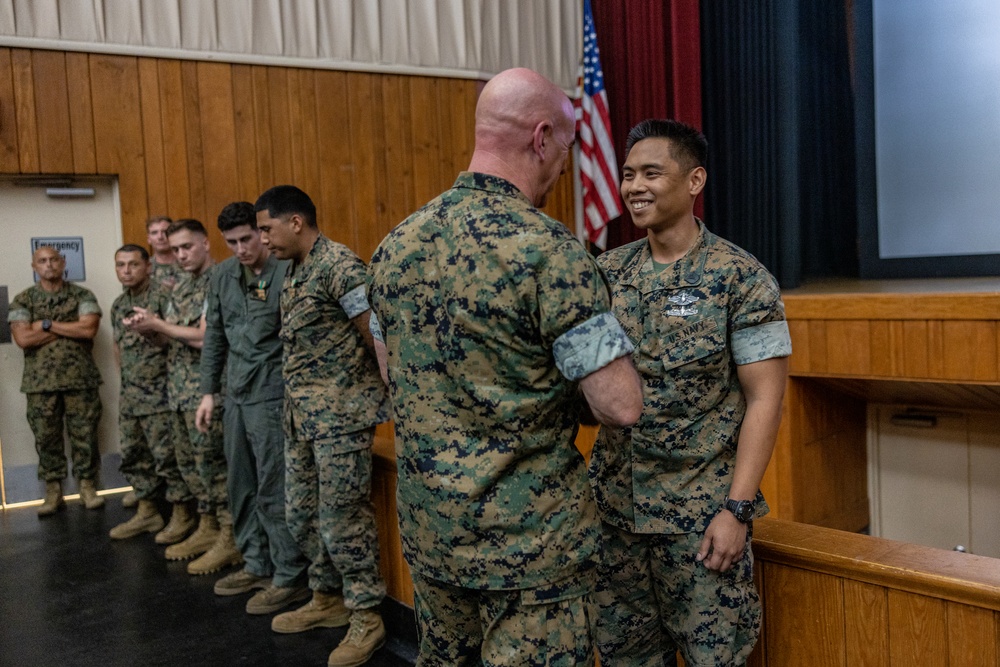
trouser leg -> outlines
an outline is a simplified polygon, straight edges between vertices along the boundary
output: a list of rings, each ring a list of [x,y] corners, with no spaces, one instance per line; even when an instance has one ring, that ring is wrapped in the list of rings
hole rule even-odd
[[[283,402],[281,398],[248,406],[244,415],[250,449],[256,464],[256,482],[254,512],[259,529],[263,531],[273,569],[273,583],[281,588],[302,584],[309,563],[299,548],[288,527],[285,514],[285,475],[284,438],[281,416]]]
[[[223,413],[223,439],[228,470],[227,482],[229,503],[237,546],[245,560],[244,570],[262,577],[271,577],[273,572],[267,537],[256,511],[257,491],[258,486],[256,461],[250,445],[247,421],[253,410],[258,409],[259,405],[243,406],[227,397]]]
[[[27,420],[34,436],[36,452],[39,458],[38,471],[38,479],[45,481],[62,481],[66,476],[66,460],[64,452],[63,427],[65,404],[61,392],[43,392],[39,393],[27,393]]]
[[[149,445],[146,416],[131,416],[119,415],[119,429],[122,458],[120,468],[123,475],[132,487],[137,498],[142,499],[153,499],[162,494],[164,482],[157,474],[155,461]]]
[[[74,475],[77,480],[93,480],[98,476],[100,456],[98,441],[98,430],[102,409],[99,392],[96,387],[92,388],[64,392],[66,429],[71,449]]]
[[[219,518],[220,524],[231,525],[232,521],[228,503],[227,472],[223,441],[222,411],[218,408],[213,415],[211,423],[207,433],[201,433],[195,426],[196,410],[182,412],[189,440],[192,444],[195,470],[204,493],[203,500],[199,498],[199,512],[215,515]]]
[[[374,508],[371,498],[371,447],[374,436],[374,427],[360,432],[342,436],[336,447],[316,446],[317,467],[320,483],[319,518],[321,534],[333,564],[342,577],[345,605],[352,610],[366,609],[377,606],[385,596],[386,589],[378,568],[379,548]]]
[[[298,438],[286,426],[285,439],[285,507],[287,527],[301,551],[309,561],[308,576],[310,589],[328,593],[341,592],[342,580],[332,563],[321,536],[319,526],[319,482],[312,442]]]

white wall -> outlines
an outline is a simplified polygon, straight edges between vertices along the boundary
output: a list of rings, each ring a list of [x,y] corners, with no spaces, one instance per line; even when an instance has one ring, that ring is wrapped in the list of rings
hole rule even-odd
[[[115,454],[120,451],[117,425],[119,376],[113,357],[113,341],[108,313],[111,303],[121,290],[114,271],[113,255],[122,242],[122,228],[117,183],[109,179],[86,182],[76,178],[73,184],[96,188],[96,197],[83,199],[54,199],[46,196],[44,187],[22,187],[0,178],[0,257],[0,285],[6,285],[9,299],[33,284],[30,238],[46,236],[83,236],[86,279],[79,284],[94,292],[104,313],[95,343],[94,354],[104,382],[101,388],[103,411],[99,434],[101,454]],[[23,353],[14,343],[0,344],[0,452],[3,462],[6,503],[13,503],[42,497],[41,486],[35,479],[37,460],[33,437],[25,418],[26,400],[19,390],[23,367]]]
[[[1000,558],[1000,533],[997,529],[997,509],[1000,497],[1000,413],[939,408],[908,412],[907,406],[872,404],[869,408],[869,495],[872,508],[871,533],[876,536],[950,550],[961,544],[970,553]]]

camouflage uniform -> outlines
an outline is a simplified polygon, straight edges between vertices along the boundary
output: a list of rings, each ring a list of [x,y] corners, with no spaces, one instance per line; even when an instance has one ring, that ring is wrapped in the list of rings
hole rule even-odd
[[[208,434],[199,433],[195,425],[195,417],[202,395],[200,389],[200,361],[201,351],[171,337],[168,346],[168,392],[171,410],[174,414],[172,435],[177,463],[187,485],[198,501],[198,513],[218,515],[221,523],[228,523],[229,514],[226,484],[226,464],[223,447],[221,407],[216,409]],[[190,327],[198,326],[204,311],[209,278],[214,267],[210,267],[197,277],[185,272],[170,293],[163,311],[163,319],[170,323]],[[217,400],[216,405],[221,406],[221,400]]]
[[[534,664],[545,653],[554,664],[588,664],[593,652],[587,611],[598,541],[597,515],[582,456],[573,444],[581,409],[577,381],[633,350],[610,310],[608,287],[593,260],[564,225],[538,211],[516,187],[502,178],[464,171],[450,189],[404,221],[380,244],[370,266],[374,334],[385,337],[399,469],[398,504],[404,551],[415,577],[422,664],[478,664]],[[498,657],[510,649],[517,652],[506,663]],[[502,621],[502,633],[492,624]]]
[[[654,268],[647,240],[640,240],[601,255],[598,261],[612,282],[613,308],[636,348],[633,358],[644,384],[644,410],[636,426],[623,429],[602,427],[595,445],[590,470],[604,529],[599,592],[598,643],[606,667],[661,664],[662,657],[679,647],[688,666],[743,664],[755,644],[759,631],[760,603],[753,585],[749,530],[745,556],[727,573],[712,572],[694,561],[703,533],[721,508],[733,480],[738,433],[747,407],[737,376],[737,366],[787,355],[792,351],[779,290],[772,276],[748,253],[707,231],[699,220],[700,238],[686,256],[658,271]],[[758,492],[758,517],[768,510]]]
[[[227,390],[223,412],[225,453],[228,466],[228,491],[237,545],[245,560],[245,569],[258,576],[272,578],[275,586],[286,587],[299,585],[307,564],[288,529],[285,518],[284,473],[284,447],[282,412],[284,387],[281,372],[282,344],[279,337],[280,323],[279,303],[282,280],[289,264],[270,255],[258,276],[233,257],[215,267],[209,282],[205,335],[201,358],[200,394],[218,394],[222,389],[223,372],[227,368]]]
[[[39,457],[38,478],[45,481],[62,481],[66,476],[63,431],[64,420],[71,448],[74,475],[77,480],[94,480],[99,470],[99,454],[97,432],[102,409],[98,389],[102,379],[92,357],[93,341],[60,337],[53,342],[24,351],[24,368],[20,390],[27,398],[27,419],[35,438],[35,447]],[[65,282],[60,290],[50,294],[36,284],[20,293],[9,304],[8,322],[30,322],[47,319],[56,322],[73,322],[86,315],[102,313],[93,293],[83,287]]]
[[[179,280],[185,273],[178,263],[165,264],[157,262],[154,256],[151,260],[152,269],[151,276],[151,281],[159,285],[168,291],[172,289]]]
[[[309,588],[331,594],[342,589],[346,606],[354,611],[378,606],[386,592],[378,568],[378,540],[371,494],[371,451],[375,425],[387,420],[386,393],[374,357],[351,320],[369,310],[365,290],[365,264],[346,247],[320,236],[303,262],[291,268],[285,278],[281,296],[285,417],[286,513],[290,531],[311,563],[309,570]]]
[[[133,488],[138,499],[151,499],[163,496],[172,503],[181,502],[192,497],[179,471],[170,437],[173,421],[167,393],[167,350],[152,343],[144,336],[124,326],[123,320],[129,316],[135,307],[148,308],[161,297],[161,289],[149,281],[137,288],[128,288],[112,303],[111,312],[114,339],[119,351],[121,374],[119,425],[122,449],[121,471]]]

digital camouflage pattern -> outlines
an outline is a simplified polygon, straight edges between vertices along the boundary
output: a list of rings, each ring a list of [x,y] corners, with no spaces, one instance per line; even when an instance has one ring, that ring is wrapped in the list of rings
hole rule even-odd
[[[190,498],[191,494],[179,471],[171,438],[173,416],[170,412],[167,388],[167,349],[154,344],[144,336],[124,326],[123,322],[136,307],[147,308],[159,316],[166,294],[159,285],[147,280],[146,285],[126,289],[112,302],[111,313],[114,339],[119,351],[121,378],[119,428],[122,452],[121,471],[140,499],[150,499],[165,496],[169,502],[180,502]]]
[[[188,488],[197,500],[199,514],[215,514],[223,524],[231,524],[231,516],[228,509],[227,468],[223,445],[222,408],[217,408],[213,413],[208,433],[202,434],[195,426],[196,409],[173,412],[172,437],[177,465]]]
[[[700,238],[686,256],[658,272],[654,268],[646,238],[604,253],[597,259],[612,283],[612,308],[635,346],[633,360],[644,384],[644,409],[638,422],[628,429],[602,427],[592,454],[590,469],[602,520],[635,533],[703,533],[722,505],[730,487],[735,465],[737,438],[747,405],[736,374],[737,359],[743,363],[790,355],[791,345],[778,286],[766,269],[747,252],[709,232],[701,222]],[[762,497],[758,497],[758,517],[769,511]]]
[[[153,282],[161,286],[168,291],[173,288],[180,278],[185,275],[184,270],[175,262],[171,264],[165,264],[157,262],[155,257],[150,257],[152,269],[150,277]]]
[[[378,606],[387,592],[378,568],[379,549],[374,507],[371,501],[372,444],[374,437],[374,427],[359,431],[332,437],[332,441],[317,443],[304,438],[294,431],[286,433],[285,474],[286,515],[288,527],[302,551],[310,561],[308,572],[310,589],[330,593],[342,592],[346,608],[355,610]]]
[[[95,388],[101,384],[101,377],[92,355],[93,341],[60,337],[53,342],[24,351],[24,368],[20,390],[24,393],[46,392]],[[10,303],[7,322],[31,322],[48,319],[54,322],[75,322],[85,315],[101,315],[101,310],[94,294],[86,288],[66,282],[59,291],[50,293],[35,285],[19,293]]]
[[[139,416],[119,415],[119,429],[122,452],[121,471],[139,499],[153,499],[161,497],[172,503],[185,501],[193,497],[179,470],[171,437],[175,415],[169,411]]]
[[[743,667],[760,635],[761,605],[753,583],[753,559],[750,547],[752,527],[748,534],[744,555],[725,573],[709,570],[695,560],[702,536],[697,533],[670,535],[638,535],[604,524],[601,560],[596,598],[599,609],[596,637],[602,664],[606,667],[661,667],[667,663],[663,656],[672,656],[680,648],[686,665],[693,667]]]
[[[283,374],[285,385],[286,414],[297,437],[315,443],[340,442],[337,436],[362,430],[388,420],[388,409],[386,391],[375,359],[358,329],[350,320],[367,310],[367,304],[358,305],[355,289],[366,284],[366,266],[350,249],[320,235],[304,262],[291,268],[286,275],[281,295],[283,358]]]
[[[171,337],[168,344],[168,393],[173,414],[172,437],[177,464],[185,483],[198,502],[198,512],[202,514],[217,514],[223,524],[229,519],[225,460],[222,437],[221,397],[216,397],[216,408],[207,434],[200,433],[195,426],[195,415],[202,397],[200,390],[200,350]],[[210,266],[198,276],[185,272],[171,290],[165,304],[157,306],[157,310],[168,323],[192,327],[199,326],[204,310],[208,285],[214,266]]]
[[[423,667],[587,667],[594,665],[594,648],[590,632],[582,631],[594,616],[590,596],[592,576],[578,576],[539,588],[507,591],[484,591],[458,587],[414,575],[414,612],[419,617],[418,664]],[[442,618],[450,619],[448,623],[435,622]]]
[[[148,281],[136,289],[125,289],[114,301],[111,308],[111,315],[114,340],[118,348],[121,363],[120,410],[122,417],[132,417],[167,412],[170,408],[167,391],[167,349],[153,343],[143,335],[128,328],[123,323],[136,307],[148,309],[152,308],[157,315],[163,315],[156,311],[165,295],[159,287]]]
[[[575,378],[591,373],[632,350],[615,319],[607,316],[610,308],[608,288],[594,261],[564,225],[538,211],[513,184],[493,176],[464,171],[453,186],[394,229],[378,247],[370,267],[370,298],[387,348],[399,474],[397,498],[404,551],[415,574],[469,589],[528,589],[573,576],[592,561],[597,548],[598,526],[583,459],[574,445],[582,401]]]
[[[64,452],[63,426],[64,422],[71,449],[73,473],[76,480],[95,479],[99,470],[99,454],[97,434],[102,410],[98,388],[81,389],[50,392],[31,392],[26,394],[27,404],[27,419],[35,438],[35,448],[39,457],[38,478],[45,481],[63,480],[66,476],[66,460]]]
[[[201,352],[200,394],[218,394],[223,389],[223,374],[226,373],[227,398],[243,405],[283,398],[284,386],[282,375],[282,342],[280,338],[280,295],[283,278],[290,263],[269,255],[260,273],[247,280],[243,266],[234,256],[220,263],[212,272],[207,295],[205,338]]]
[[[201,350],[193,347],[179,340],[171,338],[168,344],[168,392],[171,409],[175,411],[196,411],[203,395],[200,390],[200,362]],[[165,306],[158,306],[157,311],[161,313],[164,320],[172,324],[189,327],[198,327],[204,311],[209,281],[214,266],[210,266],[198,276],[185,272],[167,296]]]

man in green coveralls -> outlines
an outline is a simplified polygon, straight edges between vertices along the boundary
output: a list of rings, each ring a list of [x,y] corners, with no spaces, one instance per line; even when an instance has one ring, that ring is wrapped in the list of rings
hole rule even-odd
[[[255,203],[258,227],[265,243],[278,258],[292,260],[281,293],[283,372],[285,384],[286,501],[287,525],[310,561],[309,584],[314,596],[303,608],[275,616],[271,628],[277,632],[298,632],[317,627],[351,626],[341,643],[329,656],[329,667],[363,665],[384,642],[387,635],[377,607],[385,595],[385,586],[378,569],[378,539],[371,493],[372,448],[375,426],[387,419],[386,393],[371,346],[365,265],[350,249],[323,236],[317,226],[315,206],[306,193],[290,184],[268,189]]]
[[[633,423],[641,411],[640,383],[629,356],[633,348],[611,311],[608,287],[593,259],[565,226],[538,210],[565,168],[574,136],[573,107],[559,88],[534,71],[513,68],[495,76],[483,89],[476,109],[475,150],[467,172],[460,173],[453,187],[398,225],[379,246],[370,264],[373,333],[384,337],[384,359],[392,400],[399,474],[398,503],[403,546],[414,580],[421,666],[509,665],[578,667],[595,664],[590,622],[599,526],[583,457],[573,444],[584,404],[601,422],[624,426]]]
[[[689,667],[744,665],[758,637],[761,609],[753,581],[751,541],[753,519],[768,511],[758,489],[770,457],[780,420],[791,344],[777,282],[752,255],[710,232],[694,214],[694,205],[706,182],[707,141],[696,129],[673,120],[644,120],[628,136],[620,190],[634,223],[647,237],[603,254],[598,260],[612,284],[613,310],[636,347],[633,358],[643,381],[644,408],[637,425],[627,429],[602,428],[594,448],[590,470],[603,523],[597,634],[602,664],[608,667],[660,667],[673,662],[678,649]]]
[[[70,442],[74,475],[78,482],[81,498],[88,509],[103,507],[104,501],[96,492],[95,480],[99,471],[98,426],[102,409],[98,388],[102,380],[92,357],[93,340],[99,328],[101,311],[93,292],[64,280],[65,259],[54,247],[40,246],[33,254],[32,267],[39,278],[38,283],[15,296],[10,305],[8,318],[14,342],[24,350],[24,367],[21,388],[27,399],[27,418],[35,439],[35,447],[39,457],[38,477],[46,483],[45,500],[38,510],[39,516],[51,515],[64,506],[61,484],[67,473],[63,435],[64,424]]]
[[[115,344],[115,356],[121,371],[119,427],[122,451],[121,471],[132,487],[137,499],[138,509],[134,516],[110,530],[112,539],[126,539],[147,532],[155,532],[157,543],[170,544],[180,541],[194,525],[186,504],[193,498],[179,471],[170,437],[173,421],[167,391],[167,349],[155,341],[127,327],[137,308],[149,308],[151,301],[157,301],[162,289],[150,280],[151,266],[148,251],[139,245],[126,244],[115,253],[115,271],[124,291],[112,303],[111,312]],[[174,505],[170,529],[166,531],[155,501],[164,497]]]
[[[226,486],[227,470],[223,448],[221,419],[215,419],[207,434],[200,433],[195,425],[196,412],[202,397],[200,389],[200,355],[204,334],[204,309],[213,261],[209,251],[207,232],[198,220],[182,219],[174,222],[167,231],[170,243],[184,274],[170,292],[165,308],[159,308],[160,316],[150,310],[139,308],[130,324],[138,333],[155,334],[168,343],[168,391],[174,419],[172,438],[178,465],[187,484],[198,500],[199,523],[195,531],[185,540],[166,549],[165,557],[170,560],[184,560],[200,556],[186,567],[189,574],[207,574],[231,565],[242,564],[242,557],[236,548]]]
[[[195,422],[202,434],[209,431],[215,410],[215,397],[222,389],[222,374],[227,373],[227,388],[223,413],[225,450],[228,467],[228,489],[237,545],[245,560],[244,568],[217,581],[213,590],[220,596],[234,595],[260,589],[246,604],[248,614],[266,614],[311,596],[304,584],[308,564],[288,529],[285,518],[285,480],[282,412],[284,389],[281,370],[282,344],[280,337],[280,291],[289,262],[279,260],[262,244],[253,205],[248,202],[233,202],[224,207],[218,217],[218,227],[234,256],[217,265],[210,278],[206,311],[206,327],[201,356],[201,400]]]

